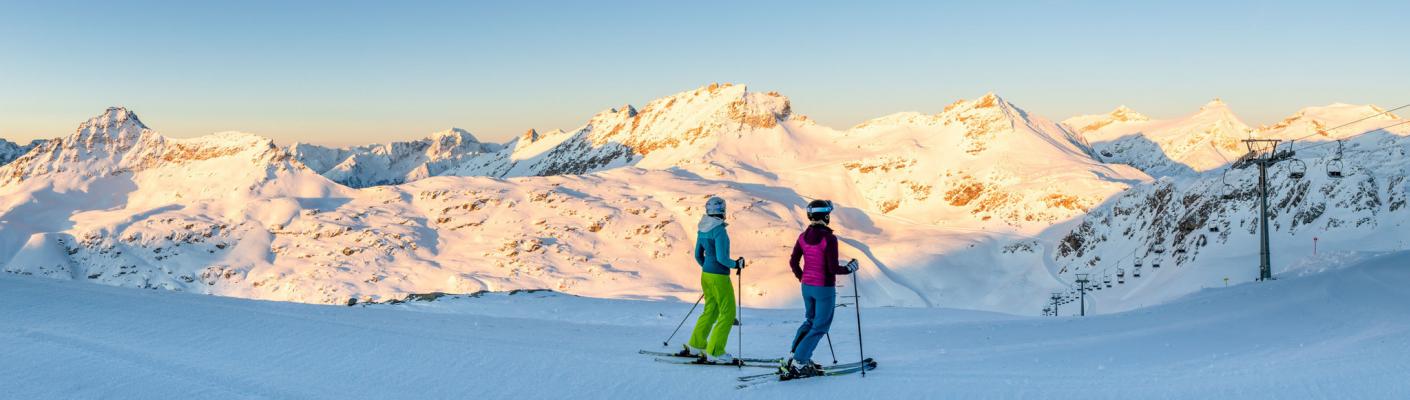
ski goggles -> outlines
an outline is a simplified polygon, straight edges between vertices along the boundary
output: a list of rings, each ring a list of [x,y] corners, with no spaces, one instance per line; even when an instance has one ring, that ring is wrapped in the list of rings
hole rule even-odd
[[[807,209],[807,213],[829,213],[833,211],[833,206],[829,204],[828,206],[822,207],[811,207]]]

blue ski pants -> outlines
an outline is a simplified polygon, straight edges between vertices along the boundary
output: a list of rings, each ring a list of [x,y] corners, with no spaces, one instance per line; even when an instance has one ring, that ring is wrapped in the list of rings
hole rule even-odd
[[[802,292],[805,308],[805,320],[799,328],[792,345],[795,360],[802,362],[812,362],[812,356],[818,344],[828,332],[833,319],[836,300],[836,288],[828,286],[815,286],[802,284]]]

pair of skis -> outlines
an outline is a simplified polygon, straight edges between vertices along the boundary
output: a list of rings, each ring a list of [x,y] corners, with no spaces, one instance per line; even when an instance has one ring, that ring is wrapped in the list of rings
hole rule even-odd
[[[759,385],[764,383],[786,381],[826,376],[837,376],[873,370],[877,367],[876,361],[870,358],[859,362],[847,363],[823,367],[821,374],[801,377],[791,376],[786,373],[785,367],[779,366],[777,371],[769,373],[743,376],[738,378],[740,383],[735,387],[738,389],[744,389]]]
[[[703,365],[769,368],[777,367],[783,360],[780,358],[736,358],[734,363],[715,363],[707,362],[700,358],[693,356],[684,355],[680,353],[670,353],[657,351],[643,350],[639,350],[639,354],[655,356],[654,360],[658,362],[687,365]]]
[[[742,376],[737,378],[740,383],[736,388],[743,389],[765,383],[809,378],[814,376],[804,377],[791,377],[786,374],[783,366],[784,360],[780,358],[738,358],[734,364],[720,363],[710,363],[696,357],[674,353],[646,350],[640,350],[639,354],[654,356],[654,361],[682,365],[701,365],[766,368],[774,368],[774,372]],[[821,374],[816,376],[838,376],[873,370],[878,366],[875,360],[869,358],[864,361],[832,365],[824,367]]]

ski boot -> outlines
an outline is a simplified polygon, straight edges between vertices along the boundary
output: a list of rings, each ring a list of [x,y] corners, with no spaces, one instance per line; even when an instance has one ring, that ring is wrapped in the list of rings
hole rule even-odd
[[[715,364],[742,365],[742,361],[737,359],[728,353],[723,353],[719,356],[712,356],[706,353],[703,358],[706,363]]]
[[[790,360],[780,367],[780,380],[784,381],[788,380],[805,378],[823,375],[824,371],[822,366],[813,362],[802,363],[795,360]]]
[[[697,349],[692,347],[687,344],[682,344],[682,350],[676,353],[675,356],[679,357],[700,358],[705,357],[705,352],[701,349]]]

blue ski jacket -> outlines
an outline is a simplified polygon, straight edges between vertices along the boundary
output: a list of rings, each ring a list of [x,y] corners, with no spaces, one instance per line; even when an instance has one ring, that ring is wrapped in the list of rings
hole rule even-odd
[[[729,269],[738,268],[737,262],[730,255],[730,241],[726,229],[727,224],[720,218],[705,215],[701,220],[698,226],[697,238],[694,253],[695,259],[705,273],[729,275]]]

